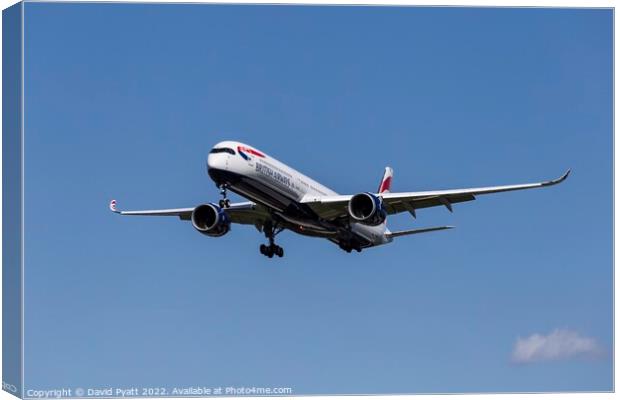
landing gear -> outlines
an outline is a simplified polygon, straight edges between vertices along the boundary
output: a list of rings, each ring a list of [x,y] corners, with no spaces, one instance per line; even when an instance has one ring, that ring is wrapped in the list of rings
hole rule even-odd
[[[262,254],[270,258],[271,258],[275,255],[279,257],[283,257],[284,253],[284,252],[283,248],[277,245],[273,244],[269,245],[261,244],[260,246],[260,250],[261,254]]]
[[[279,257],[283,257],[284,253],[283,248],[275,244],[275,236],[283,230],[283,228],[278,228],[268,224],[263,227],[264,232],[269,241],[269,245],[261,244],[260,247],[260,253],[272,259],[274,255]]]
[[[219,202],[219,206],[222,208],[226,208],[230,207],[230,201],[227,197],[227,184],[223,184],[219,186],[220,188],[220,193],[222,197],[222,198]]]
[[[351,250],[355,250],[359,253],[362,250],[359,244],[356,244],[348,242],[340,242],[339,244],[340,248],[348,253],[350,253],[353,251]]]

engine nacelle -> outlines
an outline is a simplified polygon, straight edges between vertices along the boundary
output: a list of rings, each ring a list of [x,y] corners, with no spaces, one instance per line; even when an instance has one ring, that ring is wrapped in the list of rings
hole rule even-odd
[[[363,224],[373,226],[379,225],[385,221],[387,216],[387,213],[383,207],[381,199],[370,193],[367,192],[354,195],[350,200],[348,204],[348,211],[351,218]]]
[[[222,236],[230,230],[230,219],[223,209],[213,204],[203,204],[196,207],[193,211],[191,217],[192,224],[196,230],[205,235],[215,237]]]

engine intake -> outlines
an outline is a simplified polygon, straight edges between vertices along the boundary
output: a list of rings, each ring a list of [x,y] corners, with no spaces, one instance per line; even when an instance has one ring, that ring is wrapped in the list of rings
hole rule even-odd
[[[192,224],[196,230],[208,236],[216,237],[225,235],[230,229],[230,219],[223,209],[211,203],[197,206],[193,211],[191,217]]]
[[[349,215],[355,220],[363,224],[373,226],[379,225],[385,221],[387,216],[387,213],[383,207],[381,199],[374,195],[366,192],[367,193],[360,193],[353,196],[349,201],[348,208]]]

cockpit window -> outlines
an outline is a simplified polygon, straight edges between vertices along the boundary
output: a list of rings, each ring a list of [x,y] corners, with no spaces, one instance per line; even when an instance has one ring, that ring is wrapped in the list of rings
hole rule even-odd
[[[211,154],[218,153],[228,153],[232,155],[234,155],[236,154],[234,150],[230,148],[222,147],[224,148],[213,148],[210,152]]]

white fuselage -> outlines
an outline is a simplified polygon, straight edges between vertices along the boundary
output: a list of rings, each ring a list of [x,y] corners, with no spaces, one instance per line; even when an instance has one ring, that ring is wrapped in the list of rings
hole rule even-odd
[[[303,198],[315,197],[338,196],[336,192],[261,151],[243,143],[232,141],[224,141],[215,145],[208,157],[207,163],[210,177],[219,185],[224,184],[236,193],[266,207],[280,217],[294,226],[299,226],[298,233],[313,232],[316,236],[335,237],[339,230],[331,224],[317,219],[308,218],[303,212]],[[352,222],[347,224],[350,232],[363,238],[372,246],[388,243],[392,240],[385,235],[388,231],[385,222],[376,226],[371,226]]]

